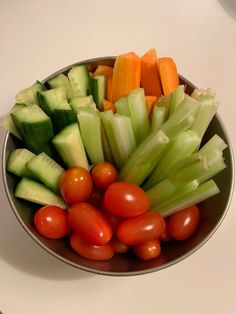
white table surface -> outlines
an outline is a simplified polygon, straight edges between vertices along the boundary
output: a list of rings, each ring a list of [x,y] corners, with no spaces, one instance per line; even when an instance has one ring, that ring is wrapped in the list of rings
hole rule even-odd
[[[1,86],[0,91],[0,116],[4,115],[13,103],[15,93],[38,79],[40,80],[57,70],[69,64],[85,59],[98,56],[114,55],[132,50],[141,55],[150,48],[156,48],[159,56],[171,56],[175,58],[179,72],[200,87],[214,89],[221,103],[219,113],[227,127],[235,152],[236,146],[236,100],[236,6],[234,0],[197,0],[168,0],[143,1],[139,0],[99,1],[54,1],[0,0],[0,64]],[[235,244],[236,198],[233,198],[229,211],[221,226],[214,235],[203,247],[190,257],[178,264],[162,271],[142,276],[118,278],[95,275],[77,270],[55,259],[41,249],[23,230],[17,221],[8,203],[1,179],[0,230],[0,312],[7,314],[69,313],[94,314],[147,314],[158,313],[205,314],[236,313],[235,287],[236,283],[236,255]],[[2,147],[6,131],[0,130],[0,143]]]

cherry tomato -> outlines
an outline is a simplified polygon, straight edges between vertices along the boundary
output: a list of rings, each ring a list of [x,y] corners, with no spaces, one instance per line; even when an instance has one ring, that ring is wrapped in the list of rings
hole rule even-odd
[[[70,244],[73,249],[81,256],[88,259],[92,260],[103,261],[108,260],[112,258],[114,254],[114,249],[113,245],[109,242],[106,244],[101,246],[93,245],[87,242],[76,233],[73,233],[70,239]]]
[[[114,166],[111,163],[107,162],[102,162],[94,166],[91,173],[93,180],[96,186],[102,189],[107,189],[109,185],[110,185],[118,179],[118,172]]]
[[[85,201],[89,198],[92,193],[93,189],[93,185],[91,176],[89,172],[85,169],[81,167],[74,167],[65,171],[62,176],[60,182],[60,191],[62,196],[67,203],[71,205],[76,203]]]
[[[127,252],[129,250],[129,246],[123,243],[118,239],[116,238],[112,238],[111,243],[114,247],[115,252],[119,254],[121,254]]]
[[[86,201],[96,207],[100,207],[102,201],[103,195],[103,191],[95,186],[94,185],[93,191],[88,200]]]
[[[169,231],[169,218],[168,216],[165,220],[166,224],[166,228],[165,229],[162,233],[159,238],[162,242],[168,242],[172,239],[171,235]]]
[[[200,215],[199,208],[195,205],[193,205],[178,212],[172,215],[171,215],[168,226],[169,230],[170,233],[173,238],[177,240],[184,240],[190,237],[196,230],[199,224],[200,219]]]
[[[67,215],[65,211],[59,207],[51,205],[47,205],[37,210],[34,216],[34,224],[38,232],[45,237],[52,239],[58,239],[63,237],[69,233],[70,228]]]
[[[103,199],[100,206],[100,210],[103,215],[104,215],[111,227],[113,231],[113,233],[116,233],[118,226],[123,220],[123,218],[112,213],[105,209],[104,203],[104,199]]]
[[[119,224],[117,232],[117,236],[120,241],[128,245],[137,245],[147,241],[157,239],[160,235],[165,229],[165,221],[162,216],[157,213],[153,211],[150,211],[136,217],[127,219]]]
[[[156,258],[160,253],[161,252],[161,248],[160,241],[158,240],[153,240],[145,242],[133,247],[135,254],[141,259],[146,261],[149,260]]]
[[[71,206],[68,210],[68,216],[70,224],[73,230],[74,230],[83,238],[88,242],[94,245],[103,245],[107,243],[111,239],[112,235],[112,231],[111,227],[105,218],[100,211],[90,204],[85,202],[81,202]]]
[[[149,201],[145,192],[139,187],[135,185],[128,182],[115,182],[109,186],[105,193],[104,198],[104,204],[106,209],[111,212],[119,216],[127,218],[137,216],[146,212],[150,206]]]

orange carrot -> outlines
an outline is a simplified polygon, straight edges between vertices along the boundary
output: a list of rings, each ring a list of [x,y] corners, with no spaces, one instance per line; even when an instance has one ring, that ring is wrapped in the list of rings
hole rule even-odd
[[[96,75],[105,75],[106,77],[106,99],[110,101],[112,100],[112,84],[113,68],[109,66],[103,65],[99,65],[96,69],[94,73]]]
[[[155,96],[160,97],[162,94],[162,90],[161,81],[159,76],[159,72],[156,66],[156,63],[158,63],[158,58],[155,49],[149,49],[151,50],[147,51],[141,59],[141,85],[144,89],[145,93],[145,95]]]
[[[120,98],[126,96],[134,89],[140,87],[140,80],[141,72],[140,59],[133,51],[128,53],[117,56],[114,67],[113,71],[112,92],[112,99],[113,103]]]
[[[151,114],[154,106],[156,102],[158,97],[156,96],[145,96],[146,105],[149,118]]]
[[[179,85],[179,79],[176,66],[173,59],[171,58],[166,58],[160,58],[158,62],[158,67],[162,85],[164,95],[167,95],[173,92]]]
[[[116,108],[114,104],[114,103],[111,102],[106,100],[103,100],[103,107],[104,111],[108,110],[112,110],[115,114],[116,111]]]

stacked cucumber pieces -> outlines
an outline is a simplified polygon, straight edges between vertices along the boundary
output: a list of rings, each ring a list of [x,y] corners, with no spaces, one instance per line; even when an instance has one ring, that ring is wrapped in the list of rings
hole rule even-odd
[[[154,106],[150,118],[148,115],[143,88],[137,88],[115,103],[116,113],[111,110],[103,111],[102,104],[106,94],[106,77],[102,75],[90,76],[87,66],[82,64],[71,68],[67,74],[60,74],[48,80],[44,85],[38,82],[16,94],[16,103],[8,115],[0,123],[13,134],[23,141],[23,148],[19,148],[11,152],[7,165],[7,170],[21,178],[15,189],[15,196],[39,204],[54,204],[66,209],[67,205],[61,197],[59,189],[60,178],[65,169],[76,166],[80,166],[90,170],[93,165],[105,161],[113,162],[120,171],[120,180],[127,181],[140,186],[146,191],[150,201],[151,209],[167,216],[185,207],[199,202],[218,193],[219,189],[212,178],[226,167],[223,156],[223,151],[228,145],[216,134],[201,148],[202,139],[212,118],[216,112],[218,104],[212,91],[196,89],[191,96],[185,94],[184,86],[180,86],[170,95],[160,97]]]

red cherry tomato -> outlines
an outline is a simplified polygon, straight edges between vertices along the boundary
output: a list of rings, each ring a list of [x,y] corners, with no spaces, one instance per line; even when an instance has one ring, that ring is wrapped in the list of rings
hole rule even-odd
[[[153,240],[145,242],[133,247],[135,254],[141,259],[146,261],[149,260],[156,258],[160,253],[161,252],[161,248],[160,241],[158,240]]]
[[[117,238],[113,238],[111,241],[111,243],[114,247],[115,252],[119,254],[125,253],[129,250],[129,246],[123,243],[118,239]]]
[[[47,205],[37,210],[34,216],[34,224],[38,232],[45,237],[52,239],[58,239],[63,237],[69,233],[70,228],[66,211],[65,211],[59,207],[50,205]]]
[[[166,224],[166,228],[165,229],[162,233],[159,238],[162,242],[169,242],[172,238],[172,237],[169,231],[169,218],[168,216],[165,220]]]
[[[81,202],[71,206],[68,210],[68,216],[70,224],[73,230],[74,230],[83,238],[88,242],[94,245],[103,245],[107,243],[111,239],[112,235],[112,231],[111,227],[105,218],[100,211],[90,204],[85,202]]]
[[[170,216],[169,224],[168,225],[169,231],[172,237],[177,240],[184,240],[190,237],[196,230],[199,224],[200,219],[200,215],[199,208],[195,205],[193,205],[178,212]]]
[[[112,229],[114,234],[116,233],[118,226],[123,220],[123,218],[112,213],[105,209],[104,203],[104,199],[103,199],[100,206],[100,210],[101,212],[105,217],[110,225]]]
[[[99,207],[100,207],[102,201],[103,195],[103,191],[95,186],[92,193],[87,201],[89,203],[98,208]]]
[[[114,166],[111,163],[107,162],[102,162],[94,166],[91,173],[93,180],[96,186],[102,189],[107,189],[109,185],[110,185],[118,179],[118,172]]]
[[[92,193],[93,189],[93,185],[91,176],[89,172],[85,169],[81,167],[74,167],[65,171],[62,176],[60,182],[60,191],[62,196],[67,203],[71,205],[76,203],[85,201],[89,198]]]
[[[114,249],[113,245],[109,242],[106,244],[101,246],[93,245],[87,242],[76,233],[73,233],[70,239],[70,244],[76,253],[85,258],[92,260],[103,261],[108,260],[112,258],[114,254]]]
[[[119,216],[127,218],[137,216],[146,212],[150,206],[149,201],[145,192],[139,187],[135,185],[128,182],[115,182],[109,186],[105,193],[104,198],[104,204],[106,209],[111,212]]]
[[[143,214],[133,218],[130,218],[120,223],[117,232],[117,236],[119,240],[127,245],[137,245],[147,241],[157,239],[160,235],[165,229],[165,221],[162,216],[157,213],[153,211],[150,211]]]

